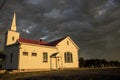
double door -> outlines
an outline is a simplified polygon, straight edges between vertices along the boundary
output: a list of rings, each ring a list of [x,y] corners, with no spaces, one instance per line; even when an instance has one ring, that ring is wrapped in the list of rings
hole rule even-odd
[[[62,69],[62,62],[61,57],[54,57],[56,58],[51,58],[51,70],[58,70]]]

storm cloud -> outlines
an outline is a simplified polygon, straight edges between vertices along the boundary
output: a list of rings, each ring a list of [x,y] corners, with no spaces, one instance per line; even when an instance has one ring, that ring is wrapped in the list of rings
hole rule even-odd
[[[15,11],[17,15],[17,30],[21,33],[21,37],[33,39],[38,40],[41,38],[47,40],[45,41],[50,41],[69,35],[75,42],[80,48],[79,52],[79,56],[80,56],[87,59],[90,58],[104,58],[108,60],[120,60],[119,55],[120,57],[120,43],[119,45],[120,37],[120,1],[118,0],[8,0],[5,4],[0,10],[0,40],[1,48],[4,41],[4,33],[9,29],[13,15]]]

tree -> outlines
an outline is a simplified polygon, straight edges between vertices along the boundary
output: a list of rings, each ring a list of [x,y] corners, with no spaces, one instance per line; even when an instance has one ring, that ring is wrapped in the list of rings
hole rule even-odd
[[[116,61],[110,61],[109,64],[111,67],[120,67],[120,62]]]
[[[107,61],[104,59],[90,59],[84,60],[84,58],[80,57],[79,58],[79,67],[95,67],[93,68],[102,67],[120,67],[120,62],[118,61]]]
[[[84,67],[85,66],[85,62],[84,58],[80,57],[79,58],[79,67]]]
[[[0,54],[3,54],[3,51],[0,51]]]

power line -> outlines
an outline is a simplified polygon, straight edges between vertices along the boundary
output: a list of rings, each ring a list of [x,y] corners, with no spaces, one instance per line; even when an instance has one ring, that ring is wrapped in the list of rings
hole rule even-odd
[[[0,8],[1,10],[2,8],[7,1],[8,0],[5,0],[1,3]]]

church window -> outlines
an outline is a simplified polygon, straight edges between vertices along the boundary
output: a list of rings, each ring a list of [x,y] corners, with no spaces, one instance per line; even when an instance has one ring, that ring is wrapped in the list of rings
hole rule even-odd
[[[70,61],[72,64],[73,60],[73,56],[71,52],[70,54]]]
[[[72,63],[73,61],[73,56],[71,52],[65,52],[64,55],[65,63]]]
[[[32,53],[32,56],[37,56],[37,53]]]
[[[13,35],[12,40],[13,42],[15,38],[15,37]]]
[[[47,52],[43,52],[43,62],[48,62],[48,53]]]
[[[65,62],[67,62],[67,55],[65,51],[64,56]]]
[[[69,41],[67,41],[67,45],[69,45]]]
[[[28,52],[23,52],[24,57],[25,56],[28,56]]]

